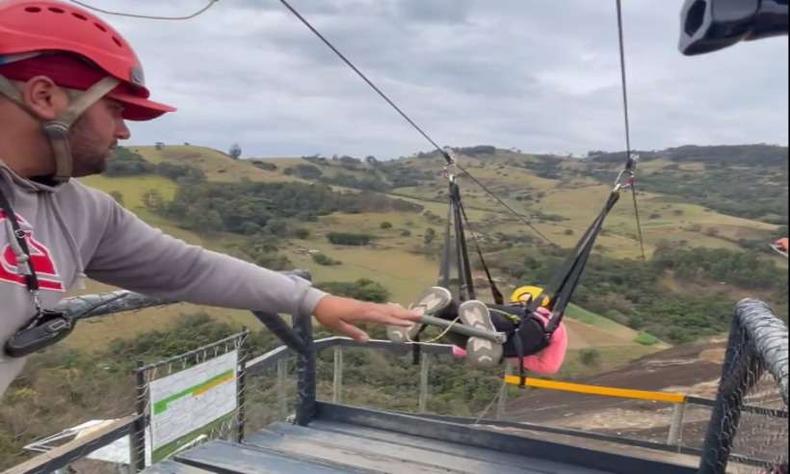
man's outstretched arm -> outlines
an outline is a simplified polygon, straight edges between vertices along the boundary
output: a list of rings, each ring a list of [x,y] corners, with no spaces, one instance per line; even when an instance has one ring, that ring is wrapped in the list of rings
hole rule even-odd
[[[355,325],[364,322],[405,326],[418,319],[419,315],[395,305],[381,305],[333,296],[312,287],[310,282],[295,276],[287,276],[220,253],[209,251],[174,238],[150,226],[118,205],[104,194],[90,190],[93,199],[104,200],[106,223],[91,259],[86,264],[86,274],[96,280],[145,294],[198,304],[290,314],[314,314],[319,322],[330,329],[358,340],[366,340],[367,335]]]

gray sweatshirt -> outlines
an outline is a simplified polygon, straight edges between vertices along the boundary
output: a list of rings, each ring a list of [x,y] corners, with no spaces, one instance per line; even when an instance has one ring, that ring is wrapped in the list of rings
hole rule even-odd
[[[286,276],[225,255],[187,244],[151,227],[120,206],[108,194],[86,187],[74,179],[55,188],[19,177],[0,160],[0,188],[10,202],[27,237],[35,268],[40,281],[42,306],[52,308],[85,275],[98,281],[156,297],[163,297],[199,304],[291,314],[310,314],[325,294],[298,277]],[[10,245],[4,213],[0,210],[0,396],[24,366],[24,359],[9,359],[1,350],[7,339],[34,316],[34,305],[21,275],[17,274],[16,259]]]

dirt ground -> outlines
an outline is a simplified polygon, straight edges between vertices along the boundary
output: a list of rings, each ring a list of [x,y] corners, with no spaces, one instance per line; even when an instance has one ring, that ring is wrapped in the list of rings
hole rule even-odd
[[[626,400],[561,392],[531,390],[527,394],[508,401],[508,413],[514,420],[555,424],[571,427],[595,429],[619,428],[634,428],[652,426],[657,424],[668,425],[672,406],[653,402]],[[591,377],[578,379],[578,383],[633,389],[671,391],[709,398],[715,397],[724,354],[724,342],[715,341],[706,343],[676,347],[637,360],[619,369]],[[627,412],[640,412],[640,418],[636,419],[626,416]]]
[[[550,391],[531,390],[522,396],[508,400],[507,413],[512,421],[520,421],[620,436],[647,441],[667,443],[675,405],[646,401],[638,401]],[[711,399],[715,399],[727,343],[723,340],[712,340],[704,343],[676,347],[641,358],[619,369],[576,381],[581,383],[622,388],[657,391],[676,392]],[[745,412],[741,416],[733,452],[759,459],[776,460],[786,456],[788,445],[788,432],[787,419],[777,419]],[[681,442],[686,447],[702,448],[712,408],[686,404],[681,433]],[[780,397],[775,382],[766,374],[746,395],[745,403],[767,408],[786,409]]]

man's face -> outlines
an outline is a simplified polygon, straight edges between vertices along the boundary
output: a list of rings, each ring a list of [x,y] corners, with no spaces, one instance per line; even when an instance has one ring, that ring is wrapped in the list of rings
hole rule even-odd
[[[124,140],[130,138],[130,133],[122,117],[123,107],[121,103],[111,99],[105,98],[93,105],[75,122],[70,131],[70,143],[73,160],[73,176],[78,177],[101,173],[106,169],[107,161],[111,156],[119,140]]]

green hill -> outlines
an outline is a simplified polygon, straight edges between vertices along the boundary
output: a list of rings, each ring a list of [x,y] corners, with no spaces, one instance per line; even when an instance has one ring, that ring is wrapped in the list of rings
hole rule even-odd
[[[310,269],[317,283],[373,278],[389,292],[391,300],[404,304],[436,280],[440,238],[426,236],[442,234],[447,186],[437,154],[421,154],[386,162],[371,157],[361,160],[346,156],[234,160],[224,153],[197,146],[130,147],[112,166],[108,176],[87,178],[86,183],[120,195],[125,205],[150,222],[186,240],[267,265]],[[588,159],[528,154],[482,146],[455,150],[463,166],[531,220],[558,248],[546,248],[526,227],[504,211],[464,176],[459,176],[471,221],[505,289],[527,280],[545,283],[566,249],[572,247],[600,207],[624,155],[591,152]],[[764,186],[777,185],[786,174],[787,149],[778,147],[689,147],[641,154],[639,199],[648,257],[661,250],[663,261],[681,256],[674,249],[720,249],[724,259],[745,252],[762,262],[785,264],[759,249],[782,229],[774,212],[756,219],[725,213],[726,204],[717,211],[693,196],[693,186],[659,186],[666,182],[699,182],[699,187],[712,186],[704,174],[715,167],[721,183],[737,182],[748,162]],[[687,292],[689,278],[676,276],[673,263],[642,268],[635,260],[640,254],[630,199],[625,199],[610,216],[596,248],[591,272],[606,282],[619,277],[607,269],[616,264],[642,280],[641,293],[614,300],[618,285],[585,279],[577,297],[595,311],[606,313],[604,320],[629,330],[620,332],[617,343],[633,344],[645,326],[667,337],[669,329],[651,322],[645,311],[656,311],[661,305],[657,295],[669,294],[702,312],[708,299],[755,293],[773,300],[786,313],[787,297],[776,288],[743,288],[741,282],[696,278],[694,293]],[[363,234],[371,242],[363,247],[332,244],[327,237],[338,231]],[[99,327],[73,336],[74,345],[101,340],[106,328]],[[672,337],[683,339],[721,330],[723,323],[714,322],[710,328]],[[582,348],[606,343],[593,335],[588,343],[581,328],[576,339]],[[733,186],[722,199],[739,199],[738,187]],[[229,318],[239,324],[251,322],[242,312]],[[704,258],[695,251],[681,258]],[[788,191],[780,186],[772,190],[779,195]],[[143,171],[126,176],[127,168]],[[159,195],[152,206],[150,191]],[[151,324],[162,324],[162,319],[150,318]],[[728,166],[719,166],[717,153]],[[214,314],[229,314],[221,310],[209,310]],[[605,294],[592,298],[591,291]],[[190,178],[200,182],[185,185]]]
[[[446,206],[446,184],[439,156],[423,153],[388,162],[350,157],[305,157],[240,160],[207,148],[184,146],[122,148],[105,175],[85,178],[81,181],[109,193],[149,223],[188,242],[229,253],[272,268],[309,268],[317,284],[371,298],[408,304],[422,289],[436,282]],[[688,147],[641,153],[639,196],[648,253],[646,263],[638,259],[639,252],[630,200],[626,198],[609,218],[565,319],[571,345],[560,379],[599,374],[665,348],[726,332],[733,302],[748,295],[767,300],[787,318],[787,262],[766,249],[768,240],[787,232],[787,148],[759,145],[736,147]],[[125,414],[133,403],[130,372],[136,359],[166,357],[244,327],[261,328],[248,312],[181,304],[82,322],[65,342],[32,357],[25,372],[6,393],[0,413],[0,467],[11,462],[27,442],[83,421],[85,416],[108,418]],[[504,292],[521,283],[545,284],[600,208],[624,155],[594,152],[586,159],[532,154],[483,146],[455,150],[462,165],[535,224],[557,245],[543,243],[466,178],[460,175],[468,213],[493,271]],[[346,402],[410,409],[418,369],[407,359],[366,352],[347,356]],[[499,385],[495,371],[472,370],[462,364],[436,364],[432,369],[438,385],[429,409],[438,413],[477,415],[488,405]],[[256,355],[279,344],[263,329],[251,338]],[[481,270],[474,269],[480,295],[487,294]],[[91,281],[84,293],[112,289]],[[318,371],[327,387],[329,371]],[[329,358],[318,362],[331,368]]]

